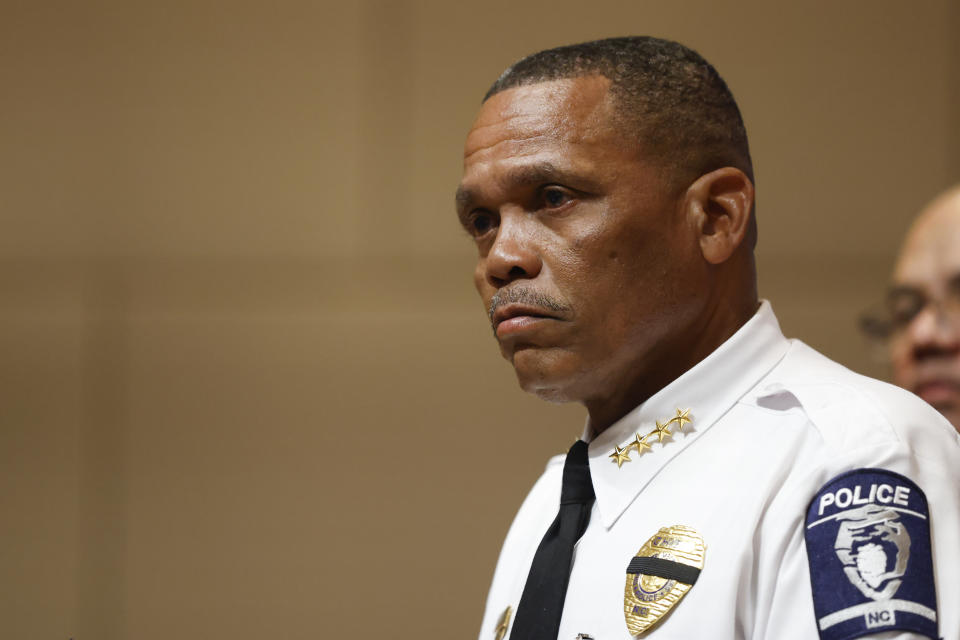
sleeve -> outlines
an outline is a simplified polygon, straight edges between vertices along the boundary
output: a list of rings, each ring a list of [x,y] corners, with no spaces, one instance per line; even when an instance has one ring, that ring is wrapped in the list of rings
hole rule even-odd
[[[955,541],[960,538],[960,449],[949,442],[937,453],[896,445],[874,445],[840,456],[812,473],[772,504],[761,524],[755,569],[759,588],[755,622],[756,638],[787,640],[824,640],[936,638],[960,638],[960,615],[952,603],[960,602],[960,579],[955,569],[959,559]]]

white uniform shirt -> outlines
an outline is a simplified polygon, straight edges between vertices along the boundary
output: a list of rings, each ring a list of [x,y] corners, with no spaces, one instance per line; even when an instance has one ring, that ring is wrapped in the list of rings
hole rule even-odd
[[[654,640],[819,639],[804,534],[806,509],[822,486],[841,473],[860,468],[883,468],[906,476],[920,487],[928,498],[940,636],[960,640],[960,438],[950,424],[928,405],[902,389],[851,372],[797,341],[785,339],[768,303],[764,302],[756,315],[718,350],[589,442],[589,462],[596,497],[588,527],[577,545],[558,639],[575,640],[579,634],[598,640],[627,640],[631,637],[624,620],[625,567],[640,548],[661,526],[688,525],[700,532],[706,545],[705,564],[696,584],[661,622],[640,637]],[[505,540],[487,600],[479,640],[493,640],[503,611],[509,605],[516,611],[535,551],[557,512],[564,455],[551,460],[521,507]],[[693,423],[647,451],[618,466],[609,454],[677,414],[677,409],[689,409]],[[914,634],[886,631],[866,638],[918,638]]]

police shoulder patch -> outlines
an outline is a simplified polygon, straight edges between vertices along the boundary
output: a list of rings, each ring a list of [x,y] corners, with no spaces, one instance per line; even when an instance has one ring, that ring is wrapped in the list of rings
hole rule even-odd
[[[910,631],[937,639],[936,599],[931,550],[928,505],[923,491],[908,478],[887,470],[864,468],[839,475],[823,486],[813,499],[807,510],[805,532],[815,613],[821,640],[847,640],[886,630]]]

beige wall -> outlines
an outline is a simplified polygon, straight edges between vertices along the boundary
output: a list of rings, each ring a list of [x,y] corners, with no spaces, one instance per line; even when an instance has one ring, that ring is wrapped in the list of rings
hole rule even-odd
[[[546,459],[580,433],[582,410],[543,404],[517,391],[509,367],[500,361],[470,284],[472,248],[458,230],[451,207],[463,136],[487,85],[511,60],[542,47],[634,31],[675,38],[697,48],[719,67],[741,102],[753,146],[759,187],[761,292],[774,301],[786,329],[857,369],[884,374],[854,330],[855,314],[878,297],[900,236],[918,206],[960,175],[960,12],[955,1],[741,2],[454,2],[139,3],[106,2],[4,3],[0,18],[0,637],[33,639],[306,638],[326,637],[455,638],[475,635],[497,550],[515,509]]]

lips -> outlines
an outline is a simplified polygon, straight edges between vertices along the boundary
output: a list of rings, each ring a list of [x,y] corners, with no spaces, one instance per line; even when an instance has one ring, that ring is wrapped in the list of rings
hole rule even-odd
[[[930,378],[922,381],[915,386],[915,393],[932,406],[939,408],[956,405],[960,400],[960,384],[953,380],[944,378]]]
[[[494,331],[498,338],[504,338],[534,330],[545,322],[554,321],[560,319],[551,311],[534,305],[512,303],[498,308],[493,315],[492,320]]]

